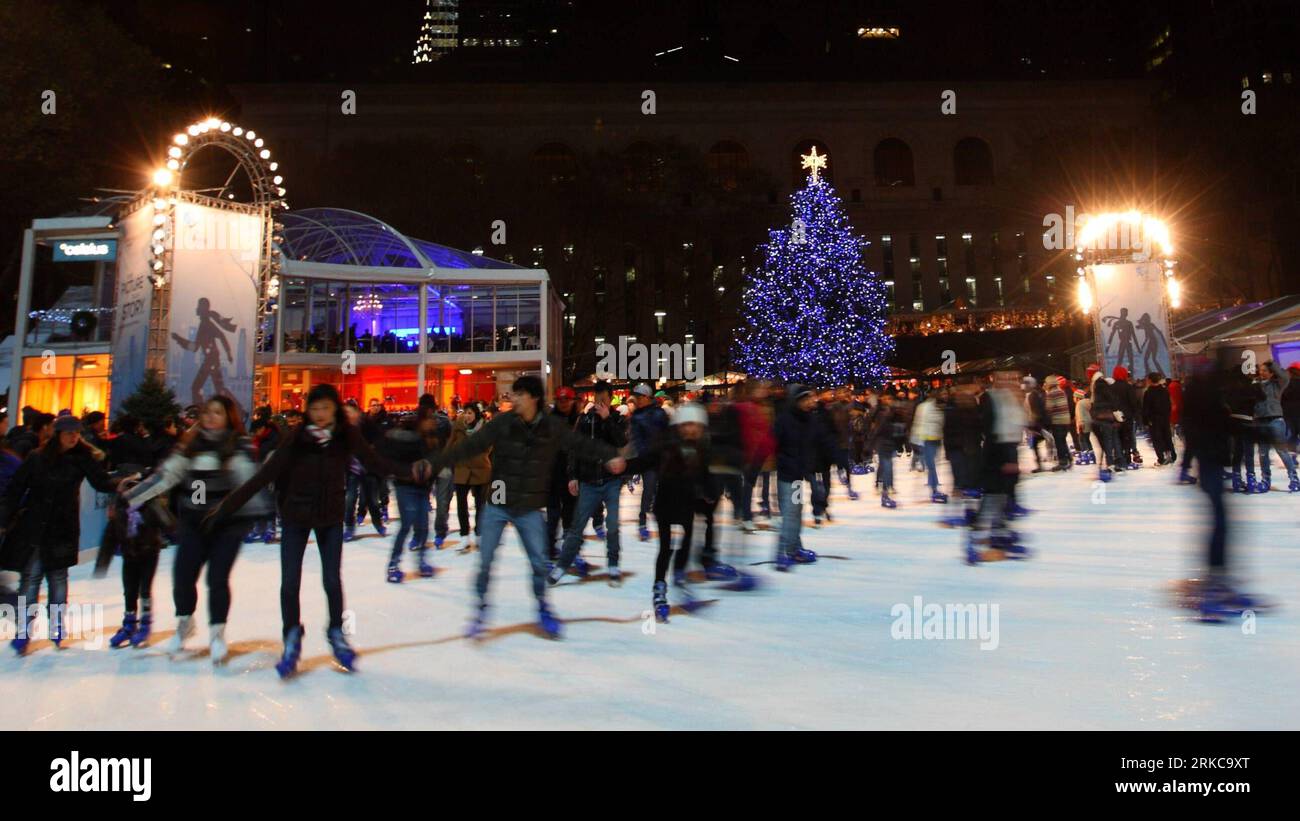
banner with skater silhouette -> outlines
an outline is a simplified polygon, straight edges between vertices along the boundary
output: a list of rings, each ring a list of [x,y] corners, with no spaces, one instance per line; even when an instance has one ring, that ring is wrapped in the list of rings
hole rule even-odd
[[[1166,299],[1167,283],[1163,267],[1157,263],[1094,264],[1087,269],[1095,298],[1094,323],[1098,350],[1105,374],[1110,375],[1116,366],[1123,365],[1135,380],[1157,371],[1167,376],[1173,374],[1170,350],[1170,334]]]
[[[253,397],[258,260],[263,246],[263,219],[258,215],[186,203],[178,207],[171,293],[166,381],[181,405],[200,404],[215,393],[225,395],[236,401],[247,417]]]
[[[116,269],[114,325],[112,331],[112,366],[110,378],[110,414],[114,419],[119,414],[121,405],[143,380],[145,371],[151,303],[154,293],[150,277],[151,241],[155,230],[153,206],[147,203],[121,220],[122,239],[118,252]]]

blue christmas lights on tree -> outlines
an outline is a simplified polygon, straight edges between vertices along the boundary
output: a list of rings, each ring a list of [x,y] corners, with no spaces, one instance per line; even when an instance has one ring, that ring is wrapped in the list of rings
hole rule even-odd
[[[793,194],[791,226],[770,230],[768,241],[760,247],[764,260],[748,278],[742,302],[742,323],[737,336],[735,361],[751,377],[797,382],[822,387],[850,384],[879,384],[889,376],[887,361],[894,351],[894,341],[886,332],[886,288],[879,278],[864,267],[861,256],[861,239],[853,233],[836,192],[818,173],[826,159],[814,150],[804,157],[804,167],[812,169],[806,186]]]

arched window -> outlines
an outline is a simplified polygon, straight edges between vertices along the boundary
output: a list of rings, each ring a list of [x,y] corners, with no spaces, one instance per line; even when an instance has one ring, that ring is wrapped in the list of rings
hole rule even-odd
[[[817,154],[827,158],[826,163],[818,171],[819,178],[833,184],[833,177],[834,167],[831,161],[829,149],[823,142],[809,139],[800,142],[794,149],[792,157],[793,177],[793,184],[796,189],[803,188],[807,182],[811,172],[803,167],[803,157],[810,154],[814,146],[817,150]]]
[[[984,140],[974,137],[968,137],[958,141],[953,150],[953,157],[955,180],[956,185],[992,185],[994,180],[992,152]]]
[[[549,143],[538,148],[533,157],[535,170],[543,181],[556,185],[562,185],[574,182],[577,176],[577,158],[573,151],[566,145],[559,143]]]
[[[888,138],[878,143],[873,152],[873,163],[875,182],[878,187],[915,186],[913,154],[909,146],[898,138]]]
[[[646,142],[632,143],[623,153],[623,166],[625,185],[628,191],[648,192],[658,190],[662,181],[663,173],[663,158],[653,145]]]
[[[706,163],[714,184],[727,191],[735,190],[739,184],[741,177],[749,165],[748,155],[743,146],[733,141],[720,141],[711,147],[706,157]]]

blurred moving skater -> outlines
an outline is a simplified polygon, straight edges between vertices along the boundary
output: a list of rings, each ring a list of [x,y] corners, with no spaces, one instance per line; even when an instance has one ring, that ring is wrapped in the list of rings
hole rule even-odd
[[[512,387],[513,409],[495,415],[481,430],[430,459],[435,470],[462,462],[492,447],[493,461],[488,503],[483,513],[479,569],[476,580],[477,605],[466,635],[480,639],[486,630],[487,593],[495,553],[507,524],[513,524],[522,541],[532,567],[532,589],[538,604],[540,629],[550,638],[560,638],[560,626],[546,602],[546,575],[547,531],[543,513],[551,494],[554,460],[561,447],[579,459],[601,459],[612,475],[623,473],[625,462],[610,444],[581,436],[559,418],[543,411],[544,388],[540,378],[526,374],[515,381]],[[498,487],[504,490],[504,501],[496,501]]]
[[[232,507],[222,521],[207,529],[201,527],[206,516],[216,509],[232,490],[253,478],[257,469],[250,438],[246,437],[238,405],[224,395],[215,396],[203,405],[198,424],[184,434],[173,451],[149,479],[124,494],[133,511],[151,500],[179,487],[179,545],[173,566],[173,597],[178,619],[176,631],[166,647],[172,656],[181,652],[185,641],[195,633],[193,615],[197,605],[197,579],[207,565],[210,658],[213,665],[225,664],[228,654],[224,633],[231,601],[229,578],[243,541],[255,521],[267,518],[271,508],[264,495],[251,496],[242,506]]]

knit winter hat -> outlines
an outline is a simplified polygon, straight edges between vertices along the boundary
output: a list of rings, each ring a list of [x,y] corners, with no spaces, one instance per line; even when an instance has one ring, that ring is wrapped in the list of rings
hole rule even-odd
[[[707,426],[708,420],[707,413],[703,406],[693,403],[686,403],[675,407],[672,422],[673,425],[678,425],[690,423],[695,423],[703,426]]]
[[[1063,376],[1062,376],[1057,379],[1057,383],[1059,387],[1063,390],[1069,390],[1071,384],[1069,379]]]
[[[1118,365],[1113,369],[1112,376],[1115,380],[1127,380],[1129,376],[1129,373],[1126,368],[1121,365]]]
[[[1093,363],[1088,366],[1086,370],[1087,381],[1091,383],[1095,374],[1101,371],[1101,367],[1099,364]]]
[[[54,433],[73,432],[81,433],[82,429],[82,425],[80,420],[70,414],[66,414],[56,418],[54,425]]]

